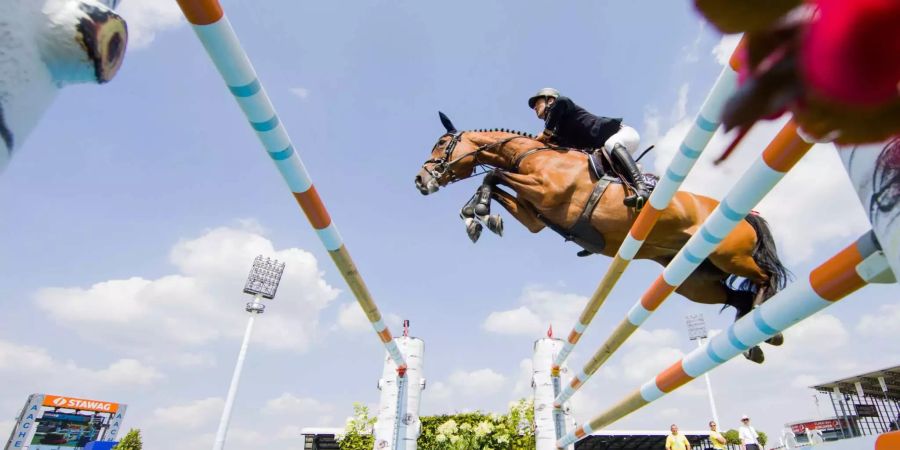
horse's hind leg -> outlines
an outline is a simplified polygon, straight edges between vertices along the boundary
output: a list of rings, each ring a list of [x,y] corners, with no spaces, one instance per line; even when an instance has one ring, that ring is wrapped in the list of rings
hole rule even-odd
[[[499,203],[530,231],[535,234],[545,228],[545,224],[538,218],[537,213],[531,206],[499,187],[495,186],[492,190],[492,197]]]
[[[727,274],[739,276],[752,280],[759,285],[768,281],[769,276],[755,261],[753,255],[756,245],[756,235],[752,227],[742,220],[735,228],[717,247],[709,256],[708,260],[723,272]]]
[[[741,291],[730,289],[725,282],[728,276],[708,261],[704,261],[692,275],[688,277],[676,291],[695,302],[707,304],[722,304],[734,307],[737,311],[735,321],[753,310],[754,293],[747,291]],[[744,352],[746,358],[757,363],[762,363],[765,358],[763,352],[757,345]]]

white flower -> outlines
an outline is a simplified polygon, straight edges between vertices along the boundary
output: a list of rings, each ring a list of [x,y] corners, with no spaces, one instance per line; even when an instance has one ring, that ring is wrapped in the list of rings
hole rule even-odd
[[[494,427],[490,422],[486,421],[482,421],[476,426],[475,431],[475,435],[479,437],[487,435],[493,431]]]

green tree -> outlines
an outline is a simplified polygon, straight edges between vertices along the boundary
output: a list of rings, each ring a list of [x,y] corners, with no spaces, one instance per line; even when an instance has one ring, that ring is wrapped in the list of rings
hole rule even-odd
[[[727,444],[732,445],[740,445],[741,443],[738,430],[733,429],[729,429],[722,434],[726,438]]]
[[[114,446],[112,450],[142,450],[142,444],[141,437],[139,429],[131,429],[126,435],[118,444]]]
[[[504,414],[489,414],[478,412],[448,415],[421,417],[421,431],[418,443],[419,450],[535,450],[533,404],[530,400],[521,400],[511,404],[509,410]],[[354,417],[348,420],[346,432],[339,440],[341,450],[370,450],[374,445],[371,430],[376,418],[369,417],[367,408],[355,403],[354,408]]]
[[[722,434],[726,439],[728,444],[733,445],[740,445],[741,443],[738,430],[731,429]],[[758,431],[758,439],[761,446],[765,446],[769,440],[765,432]]]
[[[353,403],[354,413],[353,417],[348,420],[345,429],[345,435],[338,437],[338,442],[341,450],[372,450],[374,443],[374,438],[372,434],[372,429],[376,421],[376,417],[369,416],[370,413],[368,407],[360,403]]]

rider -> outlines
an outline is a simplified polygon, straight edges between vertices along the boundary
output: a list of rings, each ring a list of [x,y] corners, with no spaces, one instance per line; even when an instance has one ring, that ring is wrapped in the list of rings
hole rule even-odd
[[[638,149],[640,137],[636,130],[622,123],[622,119],[597,116],[577,105],[569,98],[561,95],[558,90],[551,88],[543,88],[528,100],[529,107],[533,108],[538,118],[545,120],[545,129],[537,139],[542,142],[580,149],[590,149],[605,148],[636,192],[624,199],[624,205],[641,209],[649,196],[649,190],[639,169],[631,154]]]

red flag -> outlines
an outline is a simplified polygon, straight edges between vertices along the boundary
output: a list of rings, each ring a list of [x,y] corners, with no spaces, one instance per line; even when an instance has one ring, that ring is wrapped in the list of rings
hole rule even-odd
[[[550,324],[550,326],[547,332],[547,336],[548,338],[552,338],[553,337],[553,333],[552,324]]]

